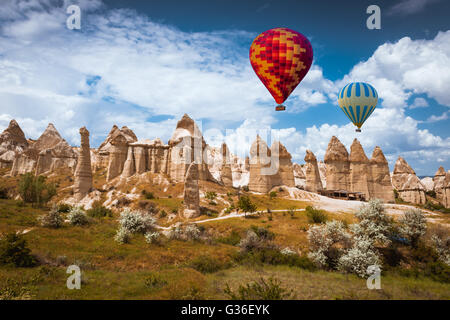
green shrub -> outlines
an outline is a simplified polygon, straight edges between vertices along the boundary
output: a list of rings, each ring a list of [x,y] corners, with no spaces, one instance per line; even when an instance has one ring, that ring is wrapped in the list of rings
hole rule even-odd
[[[252,213],[256,211],[256,204],[252,203],[249,197],[247,196],[241,196],[238,202],[238,208],[245,212],[249,212]]]
[[[446,208],[442,205],[440,204],[435,204],[429,201],[428,200],[424,206],[424,209],[435,211],[438,211],[444,213],[450,213],[450,208]]]
[[[434,262],[430,262],[426,264],[422,268],[417,266],[409,269],[403,269],[405,268],[398,269],[398,273],[403,276],[408,277],[415,278],[426,277],[430,278],[435,281],[443,283],[450,283],[450,267],[444,263],[439,261]]]
[[[166,217],[167,215],[166,211],[164,210],[163,209],[160,213],[159,217],[162,218]]]
[[[201,255],[197,257],[190,261],[189,266],[198,271],[202,273],[214,273],[220,270],[227,268],[229,264],[224,263],[208,255]]]
[[[85,225],[89,223],[88,219],[86,215],[86,212],[79,207],[76,207],[72,208],[67,216],[67,220],[68,219],[70,224],[73,225],[80,226]]]
[[[217,193],[212,191],[208,191],[210,192],[206,192],[205,197],[206,199],[211,200],[215,200],[216,196],[217,198]]]
[[[277,192],[273,191],[272,190],[269,194],[270,199],[272,200],[277,196]]]
[[[293,291],[281,287],[280,281],[271,277],[267,280],[261,277],[259,280],[245,285],[239,285],[237,292],[233,292],[227,283],[224,292],[230,299],[235,300],[277,300],[290,299],[294,298]]]
[[[235,246],[238,245],[241,240],[241,236],[240,235],[236,230],[232,230],[232,231],[229,236],[219,238],[215,241],[222,243],[231,245]]]
[[[249,188],[247,184],[246,186],[244,186],[242,187],[243,191],[248,192],[249,192]]]
[[[269,241],[274,239],[275,238],[275,234],[271,231],[264,227],[250,226],[251,230],[256,233],[257,236],[261,239]]]
[[[65,203],[61,203],[59,204],[57,209],[59,213],[68,213],[71,209],[72,207],[68,204]]]
[[[36,259],[30,254],[31,250],[27,246],[26,240],[25,240],[20,236],[13,232],[8,234],[4,238],[0,239],[0,264],[11,264],[17,267],[31,267],[36,265]]]
[[[60,213],[58,212],[58,208],[54,205],[51,210],[46,214],[40,216],[38,219],[43,227],[56,228],[60,228],[63,224],[64,220]]]
[[[112,210],[109,209],[102,205],[100,201],[95,201],[91,209],[87,210],[87,214],[91,217],[101,218],[102,217],[112,217],[113,215]]]
[[[310,223],[325,223],[328,219],[327,215],[321,210],[315,208],[311,206],[307,206],[305,210],[306,212],[306,214]]]
[[[56,188],[55,184],[51,183],[46,183],[46,176],[36,176],[31,173],[27,173],[22,175],[20,179],[18,184],[19,188],[19,194],[24,201],[33,205],[41,206],[46,204],[56,193]]]
[[[155,199],[154,193],[152,192],[147,192],[146,190],[142,190],[142,195],[143,195],[145,199],[150,200]]]
[[[426,190],[426,195],[427,195],[433,198],[436,198],[436,192],[433,190],[428,190],[427,192]]]
[[[5,187],[0,187],[0,199],[7,199],[9,198],[9,194],[8,196],[9,192],[8,189]]]
[[[158,274],[154,273],[152,273],[145,279],[145,283],[144,284],[146,288],[151,289],[164,287],[168,282]]]

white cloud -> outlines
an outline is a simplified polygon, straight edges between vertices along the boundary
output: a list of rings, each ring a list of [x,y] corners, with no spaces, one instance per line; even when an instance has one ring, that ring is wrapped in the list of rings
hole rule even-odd
[[[389,11],[387,12],[390,14],[395,14],[408,15],[417,13],[421,11],[428,5],[434,3],[441,1],[439,0],[404,0],[400,2],[391,7]]]
[[[449,118],[449,111],[443,112],[440,116],[432,115],[427,119],[427,122],[431,123],[441,121],[450,119]]]
[[[418,97],[419,98],[415,98],[413,102],[409,107],[410,109],[421,108],[428,107],[429,105],[427,101],[424,98]]]
[[[448,92],[448,83],[450,83],[450,30],[443,32],[439,32],[433,40],[412,40],[407,36],[394,43],[387,43],[380,46],[368,60],[357,64],[343,80],[339,82],[340,87],[351,81],[366,81],[373,84],[382,100],[382,106],[390,108],[403,108],[411,95],[416,94],[425,94],[439,103],[446,106],[450,106],[450,96]]]

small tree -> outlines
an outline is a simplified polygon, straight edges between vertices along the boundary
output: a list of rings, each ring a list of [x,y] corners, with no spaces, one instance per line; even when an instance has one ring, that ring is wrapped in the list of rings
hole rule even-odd
[[[72,208],[67,216],[67,220],[68,219],[70,224],[75,225],[85,225],[89,222],[87,217],[86,212],[79,207],[74,207],[76,208]]]
[[[48,213],[41,216],[38,219],[43,227],[56,228],[57,228],[61,227],[64,221],[59,211],[57,206],[53,206],[51,210]]]
[[[413,247],[417,247],[420,238],[425,234],[427,226],[426,225],[426,219],[422,211],[418,209],[412,209],[405,212],[403,216],[399,221],[401,225],[400,227],[400,231],[404,236],[410,240]]]
[[[252,203],[249,197],[247,196],[241,196],[238,202],[238,208],[239,208],[245,212],[249,212],[252,213],[256,211],[256,204]]]
[[[381,201],[377,199],[369,200],[368,204],[360,208],[360,210],[355,214],[359,221],[359,223],[351,226],[352,230],[356,237],[366,237],[370,239],[375,242],[378,241],[386,244],[390,243],[388,235],[391,230],[392,224],[392,219],[385,213],[385,209]]]
[[[31,250],[27,246],[26,240],[25,240],[15,233],[13,232],[8,234],[2,239],[0,239],[0,264],[11,264],[17,267],[31,267],[35,265],[36,261],[34,257],[30,254]]]
[[[21,177],[19,181],[19,194],[24,202],[32,203],[32,205],[42,206],[48,202],[56,193],[56,188],[55,184],[51,183],[46,183],[46,176],[36,176],[31,173],[27,173]]]

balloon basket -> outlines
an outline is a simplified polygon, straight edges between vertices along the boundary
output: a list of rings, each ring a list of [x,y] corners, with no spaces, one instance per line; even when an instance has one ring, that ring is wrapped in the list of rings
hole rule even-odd
[[[282,111],[286,110],[286,107],[282,105],[277,105],[279,106],[276,106],[275,110],[278,111]]]
[[[358,128],[354,131],[359,132],[361,132],[361,130],[362,129]]]

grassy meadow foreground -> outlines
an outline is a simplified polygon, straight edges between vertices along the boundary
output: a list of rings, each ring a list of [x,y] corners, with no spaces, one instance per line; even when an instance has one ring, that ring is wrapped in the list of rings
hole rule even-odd
[[[313,225],[323,225],[319,222],[315,223],[304,209],[308,206],[307,202],[289,200],[267,195],[249,195],[258,210],[254,215],[198,223],[198,229],[202,236],[192,240],[180,240],[163,237],[158,243],[148,243],[143,234],[133,234],[128,243],[121,244],[114,240],[118,227],[119,211],[113,211],[103,217],[88,217],[88,223],[81,226],[74,226],[64,222],[60,228],[41,227],[38,217],[48,213],[49,208],[35,208],[21,201],[0,199],[0,233],[4,238],[7,233],[16,232],[25,242],[36,262],[33,267],[18,267],[11,264],[0,264],[0,299],[218,299],[241,298],[328,299],[450,299],[450,272],[448,266],[437,262],[436,256],[423,246],[411,249],[406,245],[384,248],[381,290],[367,290],[365,279],[354,274],[342,273],[328,269],[320,270],[306,257],[308,250],[307,230]],[[271,245],[263,250],[244,253],[238,245],[246,236],[248,229],[271,240]],[[77,264],[82,270],[81,290],[70,290],[66,288],[67,266]],[[326,219],[342,221],[346,226],[358,220],[353,214],[322,212]],[[273,286],[278,296],[254,296],[254,284],[264,287]],[[161,199],[145,200],[159,207],[175,206],[178,199]],[[170,225],[160,210],[155,219],[159,226]],[[296,254],[292,255],[282,254],[273,248],[288,248]],[[197,221],[211,219],[211,212],[207,211]],[[68,207],[59,209],[66,220]],[[435,226],[429,225],[427,233],[432,231]]]

